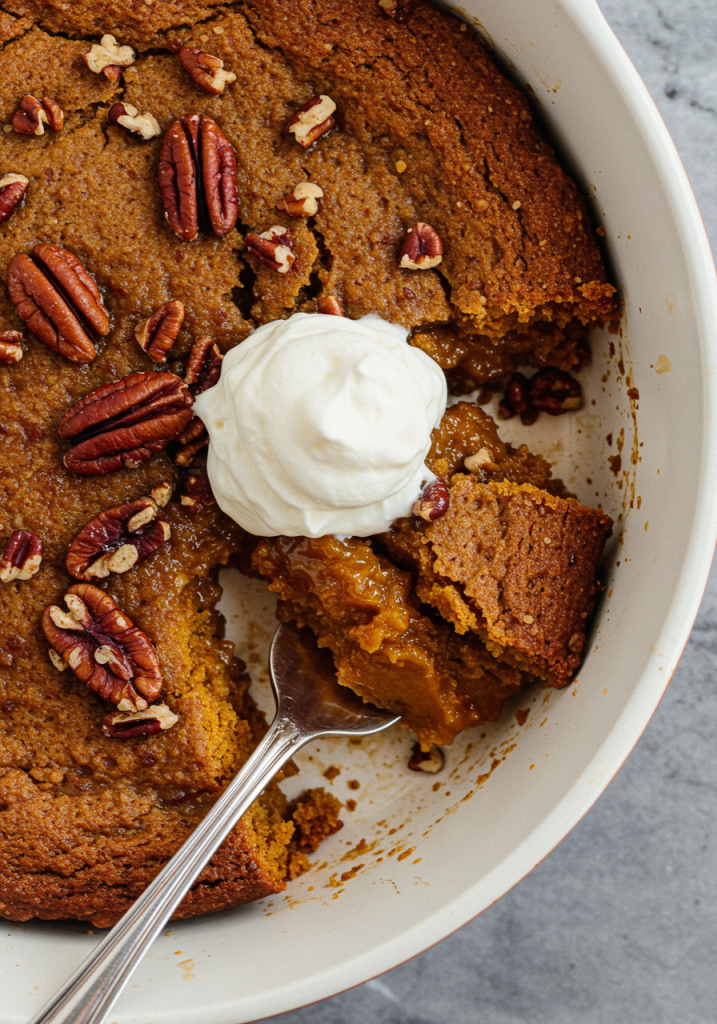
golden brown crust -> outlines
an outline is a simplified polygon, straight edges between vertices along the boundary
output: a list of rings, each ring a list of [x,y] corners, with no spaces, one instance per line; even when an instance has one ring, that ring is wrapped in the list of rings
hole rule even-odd
[[[153,4],[139,3],[134,0],[74,0],[70,3],[49,3],[44,0],[3,0],[2,7],[7,11],[21,16],[51,32],[88,37],[99,37],[106,33],[114,33],[121,43],[135,45],[152,41],[154,36],[176,26],[192,25],[207,18],[227,5],[225,0],[157,0]]]
[[[601,511],[582,506],[575,500],[556,497],[527,483],[496,482],[482,483],[472,475],[456,474],[451,481],[448,513],[433,523],[417,525],[414,520],[403,520],[391,531],[388,548],[393,558],[410,563],[417,575],[416,591],[421,600],[435,607],[462,634],[474,630],[495,656],[558,687],[566,685],[579,664],[585,640],[585,623],[594,608],[597,591],[596,576],[604,545],[612,530],[612,520]]]
[[[212,335],[225,348],[250,330],[231,298],[239,267],[232,241],[203,237],[185,250],[165,227],[155,181],[157,152],[105,123],[106,108],[118,91],[105,77],[91,74],[80,57],[88,45],[31,28],[0,52],[0,116],[7,121],[18,104],[17,85],[61,98],[68,124],[52,139],[2,135],[6,166],[25,167],[31,190],[0,233],[0,276],[5,277],[12,256],[45,240],[64,244],[81,257],[97,280],[111,314],[112,328],[91,365],[71,364],[26,335],[24,360],[0,370],[3,422],[0,428],[0,536],[4,539],[23,523],[31,524],[45,544],[42,568],[32,580],[0,587],[0,913],[12,918],[76,916],[104,926],[117,918],[183,840],[251,750],[261,726],[246,694],[248,680],[222,636],[222,621],[213,609],[220,593],[211,571],[244,548],[244,535],[214,508],[192,517],[175,499],[167,509],[173,538],[144,563],[101,584],[156,645],[165,681],[164,700],[179,716],[179,724],[166,733],[127,742],[104,737],[100,726],[108,708],[67,671],[59,674],[50,663],[39,623],[45,606],[59,602],[71,582],[64,565],[69,540],[102,509],[147,494],[159,481],[182,479],[165,452],[133,471],[126,470],[98,479],[73,475],[61,465],[67,444],[58,440],[57,423],[74,401],[102,383],[152,366],[134,339],[134,323],[177,294],[187,305],[187,315],[169,367],[182,374],[184,357],[197,336]],[[272,786],[221,851],[180,909],[181,916],[219,909],[283,889],[287,873],[288,846],[293,830],[281,793]],[[0,320],[21,326],[4,288],[0,292]]]
[[[41,817],[24,818],[24,802],[2,827],[3,869],[0,878],[0,914],[13,920],[75,918],[86,920],[99,927],[109,927],[117,921],[186,838],[197,815],[168,815],[148,802],[121,790],[116,796],[106,792],[88,806],[69,796],[64,800],[37,794],[26,799],[41,802]],[[208,865],[174,917],[188,917],[223,909],[281,891],[285,885],[287,846],[294,826],[284,821],[268,822],[266,811],[244,819]],[[50,858],[45,871],[27,870],[45,856]],[[13,798],[11,780],[2,795]],[[27,789],[20,779],[18,787]]]

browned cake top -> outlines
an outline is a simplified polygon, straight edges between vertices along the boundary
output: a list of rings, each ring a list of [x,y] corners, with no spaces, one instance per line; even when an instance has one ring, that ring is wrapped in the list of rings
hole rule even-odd
[[[58,435],[58,421],[89,390],[130,372],[157,369],[133,338],[136,325],[169,299],[182,300],[187,316],[164,369],[182,375],[191,343],[208,334],[226,351],[258,324],[314,308],[321,297],[337,296],[352,318],[371,312],[410,328],[444,324],[455,332],[500,336],[520,326],[551,321],[545,353],[569,339],[566,367],[577,359],[571,333],[579,323],[611,318],[615,309],[584,201],[536,130],[524,96],[500,75],[470,30],[419,0],[406,24],[396,25],[370,0],[206,4],[197,0],[60,4],[4,0],[0,4],[0,121],[7,129],[25,94],[50,98],[64,110],[64,128],[39,136],[2,132],[2,170],[29,178],[25,200],[0,227],[0,280],[7,282],[12,257],[47,242],[75,252],[98,284],[111,319],[92,363],[69,362],[27,333],[4,286],[0,290],[0,328],[23,331],[24,358],[16,365],[0,365],[0,542],[21,527],[40,535],[46,547],[40,572],[31,579],[0,585],[1,789],[4,859],[0,873],[0,912],[16,916],[74,914],[106,923],[117,916],[174,848],[254,742],[246,679],[222,641],[211,571],[244,545],[241,533],[213,509],[194,518],[175,502],[168,512],[173,540],[135,570],[102,584],[155,645],[165,682],[164,699],[181,717],[173,732],[123,744],[103,736],[99,725],[108,709],[76,679],[50,665],[39,617],[72,583],[63,566],[69,540],[103,508],[146,495],[154,482],[181,477],[166,455],[102,478],[77,476],[62,465],[70,443]],[[168,227],[156,182],[162,137],[175,119],[190,112],[215,118],[236,153],[240,222],[222,238],[204,232],[193,242],[181,242]],[[268,796],[210,874],[212,894],[188,898],[189,913],[226,906],[283,885],[290,829],[276,794]],[[484,646],[474,637],[470,678],[494,680],[456,699],[471,711],[453,726],[496,714],[503,696],[518,685],[519,673],[505,665],[491,678]],[[306,152],[284,130],[295,110],[318,92],[328,92],[337,103],[337,127]],[[297,258],[291,273],[281,276],[247,253],[243,236],[277,224],[291,229]],[[402,270],[397,259],[406,229],[420,219],[431,223],[443,239],[444,261],[439,270]],[[237,77],[222,95],[212,96],[193,83],[176,56],[182,42],[215,53]],[[138,60],[114,82],[89,70],[82,57],[104,31],[138,48]],[[162,135],[144,142],[108,120],[110,106],[119,99],[155,116]],[[275,204],[309,176],[325,192],[314,219],[291,218]],[[440,679],[453,678],[445,665],[465,655],[442,640]],[[477,376],[503,375],[507,362],[487,354]],[[537,481],[544,467],[526,454],[513,462],[516,475],[530,470]],[[462,441],[453,439],[440,456],[459,460]],[[419,615],[426,637],[434,636],[430,618]]]
[[[449,508],[445,515],[428,525],[411,520],[400,521],[390,535],[389,550],[394,558],[408,560],[417,574],[417,593],[422,600],[434,606],[462,633],[477,631],[494,655],[557,686],[565,685],[578,666],[585,641],[586,620],[594,608],[597,591],[596,575],[606,540],[611,535],[612,519],[601,511],[583,506],[574,499],[557,497],[528,483],[497,482],[484,483],[472,474],[459,473],[451,479]]]

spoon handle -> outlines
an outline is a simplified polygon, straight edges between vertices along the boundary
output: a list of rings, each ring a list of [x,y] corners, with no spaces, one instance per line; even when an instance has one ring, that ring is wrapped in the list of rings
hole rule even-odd
[[[213,854],[275,773],[311,736],[278,714],[266,736],[220,798],[174,856],[72,976],[30,1024],[101,1024],[138,964]]]

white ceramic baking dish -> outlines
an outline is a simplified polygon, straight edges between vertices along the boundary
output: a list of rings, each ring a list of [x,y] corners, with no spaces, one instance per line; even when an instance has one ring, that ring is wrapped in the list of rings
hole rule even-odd
[[[538,690],[509,709],[498,726],[466,733],[451,750],[442,776],[418,776],[405,768],[411,741],[403,729],[362,745],[325,741],[304,751],[302,778],[290,780],[291,788],[322,783],[358,806],[345,814],[346,827],[323,846],[314,869],[273,900],[170,927],[140,968],[109,1018],[122,1024],[237,1024],[289,1010],[353,986],[415,955],[477,915],[527,874],[571,829],[610,781],[641,734],[673,673],[695,618],[712,557],[717,523],[715,397],[717,302],[714,268],[700,216],[678,155],[645,87],[592,0],[467,0],[458,13],[481,30],[520,83],[529,83],[546,124],[594,204],[625,305],[622,337],[595,336],[593,365],[582,375],[588,399],[585,411],[525,429],[509,424],[511,441],[522,435],[557,462],[557,470],[585,502],[600,503],[618,520],[606,580],[608,588],[578,681],[561,692]],[[98,940],[84,925],[35,922],[2,928],[0,1023],[27,1022]],[[224,604],[230,630],[261,688],[273,608],[262,584],[229,575]],[[332,763],[342,772],[330,785],[321,773]],[[515,708],[531,710],[523,727],[516,721]],[[614,462],[622,430],[621,467]],[[629,400],[628,387],[638,388],[639,400]]]

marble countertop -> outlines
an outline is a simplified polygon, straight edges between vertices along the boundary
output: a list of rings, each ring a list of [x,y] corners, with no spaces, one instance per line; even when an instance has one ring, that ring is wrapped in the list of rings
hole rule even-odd
[[[714,666],[717,653],[717,569],[713,569],[702,608],[684,655],[664,699],[625,766],[585,818],[541,865],[489,910],[431,950],[375,980],[325,1002],[271,1019],[282,1024],[713,1024],[717,1021],[714,950],[717,937],[717,766],[714,735],[717,707]],[[713,248],[717,253],[717,3],[713,0],[600,0],[603,12],[647,84],[678,147],[697,196]]]

